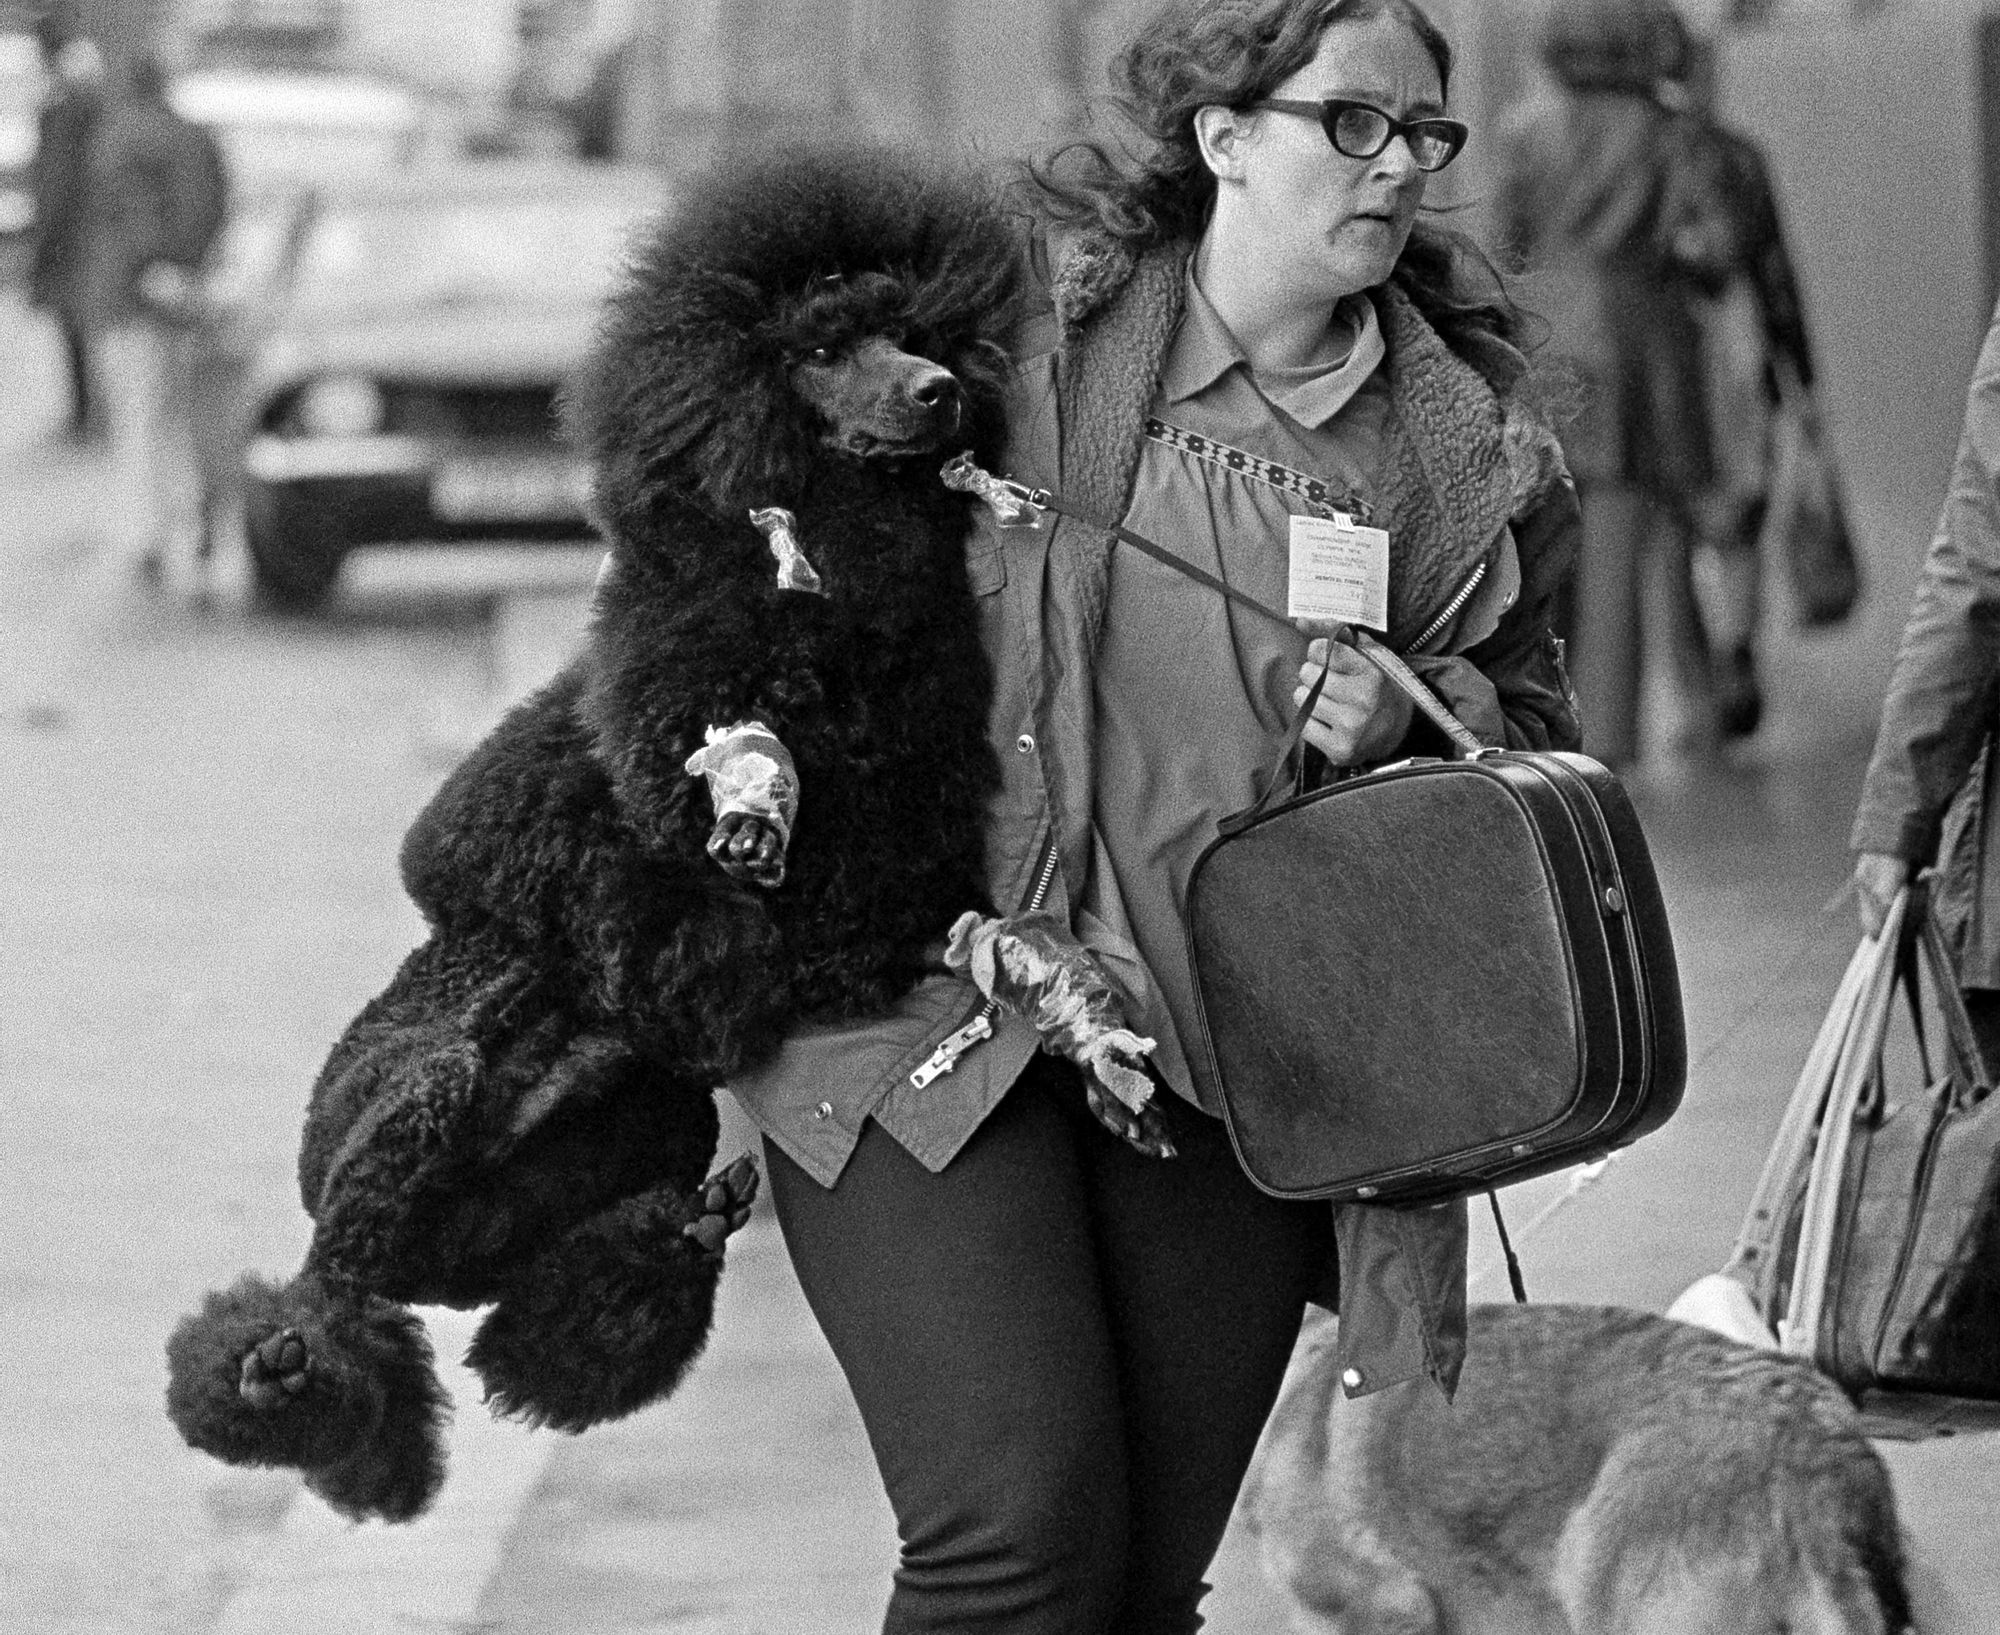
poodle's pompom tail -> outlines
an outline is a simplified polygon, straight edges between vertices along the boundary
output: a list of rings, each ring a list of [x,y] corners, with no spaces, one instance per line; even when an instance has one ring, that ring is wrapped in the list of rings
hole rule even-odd
[[[434,1371],[432,1352],[420,1318],[408,1309],[374,1297],[337,1295],[309,1274],[282,1285],[251,1274],[207,1297],[200,1311],[182,1320],[168,1342],[167,1413],[189,1445],[234,1465],[295,1467],[330,1506],[352,1519],[408,1520],[422,1511],[435,1495],[444,1474],[443,1428],[451,1403]],[[290,1332],[300,1344],[293,1381],[254,1395],[245,1388],[245,1358],[274,1336]]]
[[[482,1323],[465,1361],[485,1382],[488,1402],[497,1413],[572,1433],[630,1413],[671,1393],[707,1341],[722,1257],[706,1253],[683,1233],[693,1216],[680,1189],[663,1188],[630,1198],[567,1234],[520,1273]]]

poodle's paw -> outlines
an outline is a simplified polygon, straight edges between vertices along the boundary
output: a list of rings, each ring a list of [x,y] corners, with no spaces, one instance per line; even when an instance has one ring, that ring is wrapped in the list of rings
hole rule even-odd
[[[1164,1118],[1156,1105],[1149,1102],[1135,1110],[1129,1108],[1093,1074],[1086,1074],[1085,1083],[1089,1110],[1102,1126],[1141,1154],[1158,1159],[1169,1159],[1178,1156]]]
[[[274,1411],[305,1391],[310,1381],[311,1357],[306,1341],[297,1328],[278,1329],[245,1353],[241,1360],[238,1389],[242,1398],[259,1411]]]
[[[783,883],[786,871],[786,834],[776,822],[760,815],[738,811],[724,814],[715,825],[706,847],[707,855],[733,879],[772,890]]]
[[[691,1201],[699,1216],[683,1228],[683,1235],[696,1243],[707,1254],[720,1256],[728,1237],[748,1223],[760,1183],[760,1174],[755,1158],[746,1152],[707,1180]]]

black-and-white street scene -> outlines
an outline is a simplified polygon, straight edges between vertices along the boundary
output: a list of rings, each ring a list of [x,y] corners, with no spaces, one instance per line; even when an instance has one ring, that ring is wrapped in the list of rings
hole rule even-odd
[[[2000,1626],[2000,1097],[2000,874],[1988,874],[2000,694],[2000,15],[1960,0],[0,0],[0,1635],[1003,1635],[1984,1635]]]

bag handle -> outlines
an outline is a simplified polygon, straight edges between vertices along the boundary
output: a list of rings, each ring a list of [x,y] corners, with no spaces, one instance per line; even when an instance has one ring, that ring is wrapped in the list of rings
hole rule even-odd
[[[1471,730],[1458,720],[1397,653],[1365,630],[1348,624],[1337,637],[1365,657],[1419,708],[1467,758],[1489,748]],[[1274,622],[1294,630],[1290,617],[1123,525],[1105,525],[1047,491],[1037,490],[1034,495],[1045,508],[1099,528],[1150,557]],[[1299,735],[1329,671],[1324,669],[1288,739],[1287,756]]]
[[[1395,651],[1358,626],[1346,625],[1335,637],[1362,655],[1440,729],[1463,758],[1473,758],[1489,748],[1447,708]],[[1048,509],[1100,528],[1151,558],[1270,620],[1293,630],[1292,620],[1272,607],[1121,524],[1105,526],[1045,491],[1037,491]],[[1324,665],[1292,719],[1261,792],[1251,806],[1218,822],[1218,833],[1231,836],[1247,827],[1267,809],[1286,780],[1286,770],[1300,745],[1331,670],[1331,661]]]
[[[1892,900],[1881,931],[1872,939],[1864,939],[1865,973],[1857,988],[1832,1070],[1818,1131],[1812,1145],[1786,1312],[1777,1330],[1784,1351],[1813,1356],[1823,1314],[1840,1191],[1857,1108],[1879,1061],[1896,982],[1896,971],[1913,890],[1906,886]]]
[[[1806,1173],[1842,1049],[1865,990],[1873,980],[1882,953],[1877,943],[1864,937],[1856,947],[1803,1064],[1757,1182],[1741,1228],[1721,1273],[1746,1285],[1766,1321],[1773,1321],[1781,1271],[1782,1236],[1793,1207],[1806,1187]]]

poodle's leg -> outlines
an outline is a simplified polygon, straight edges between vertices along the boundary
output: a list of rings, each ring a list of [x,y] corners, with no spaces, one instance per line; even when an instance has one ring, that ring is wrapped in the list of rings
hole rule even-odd
[[[481,1324],[466,1361],[483,1378],[488,1402],[500,1413],[570,1432],[625,1415],[671,1392],[707,1340],[724,1239],[747,1221],[759,1178],[754,1160],[745,1154],[690,1193],[672,1184],[629,1197],[570,1230],[508,1280],[506,1292]]]
[[[314,1211],[315,1231],[308,1264],[393,1298],[424,1300],[447,1283],[461,1249],[443,1229],[445,1204],[480,1157],[482,1094],[489,1081],[480,1050],[471,1040],[458,1039],[443,1047],[414,1052],[397,1064],[393,1090],[386,1086],[331,1158]]]
[[[330,1505],[353,1518],[410,1519],[430,1502],[443,1476],[442,1428],[450,1403],[435,1374],[429,1342],[417,1315],[392,1302],[344,1291],[308,1274],[282,1286],[253,1276],[208,1297],[201,1311],[183,1320],[168,1343],[168,1411],[187,1443],[229,1464],[296,1467]]]

